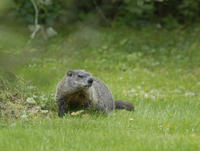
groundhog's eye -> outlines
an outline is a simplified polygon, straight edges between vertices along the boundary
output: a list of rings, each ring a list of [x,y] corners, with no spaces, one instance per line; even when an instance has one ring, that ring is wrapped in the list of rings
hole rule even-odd
[[[83,78],[85,76],[81,75],[78,75],[79,78]]]
[[[71,76],[70,77],[72,76],[72,72],[70,70],[68,73],[67,71],[67,76]]]

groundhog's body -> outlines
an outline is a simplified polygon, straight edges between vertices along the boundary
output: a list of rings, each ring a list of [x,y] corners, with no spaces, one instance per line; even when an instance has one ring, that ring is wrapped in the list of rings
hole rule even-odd
[[[101,81],[98,79],[91,76],[91,74],[83,70],[72,70],[67,73],[67,74],[61,81],[57,86],[56,99],[58,106],[59,111],[58,116],[62,116],[69,110],[85,108],[93,110],[101,111],[105,113],[109,113],[111,111],[116,108],[122,109],[133,110],[133,106],[132,104],[128,102],[120,101],[115,102],[110,91],[106,85]]]

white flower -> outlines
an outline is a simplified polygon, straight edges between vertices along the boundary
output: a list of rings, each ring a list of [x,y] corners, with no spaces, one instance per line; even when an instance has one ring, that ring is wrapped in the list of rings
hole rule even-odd
[[[186,91],[185,96],[190,97],[195,96],[195,93],[193,92],[187,92]]]
[[[129,91],[132,93],[136,92],[135,91],[135,89],[133,88]]]
[[[144,95],[145,98],[148,98],[149,95],[146,93]]]
[[[33,99],[35,98],[29,97],[26,99],[27,103],[32,104],[36,104],[36,101]]]
[[[45,113],[44,114],[48,113],[48,110],[41,110],[41,113]]]

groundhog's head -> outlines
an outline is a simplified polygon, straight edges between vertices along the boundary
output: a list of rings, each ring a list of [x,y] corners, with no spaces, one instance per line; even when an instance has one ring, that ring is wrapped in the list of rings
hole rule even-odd
[[[84,70],[72,70],[68,71],[66,76],[64,77],[67,79],[63,80],[66,82],[62,83],[65,85],[63,85],[63,89],[67,90],[69,93],[73,93],[81,90],[86,90],[90,87],[92,86],[93,82],[93,80],[92,75]]]

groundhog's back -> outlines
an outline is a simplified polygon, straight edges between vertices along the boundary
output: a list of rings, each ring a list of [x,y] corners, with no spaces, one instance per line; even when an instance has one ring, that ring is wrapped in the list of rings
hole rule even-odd
[[[92,86],[95,91],[96,97],[98,101],[97,106],[96,105],[97,110],[102,110],[104,112],[109,112],[113,110],[115,105],[114,106],[114,102],[112,94],[108,87],[100,80],[96,78],[94,78],[94,81]]]

